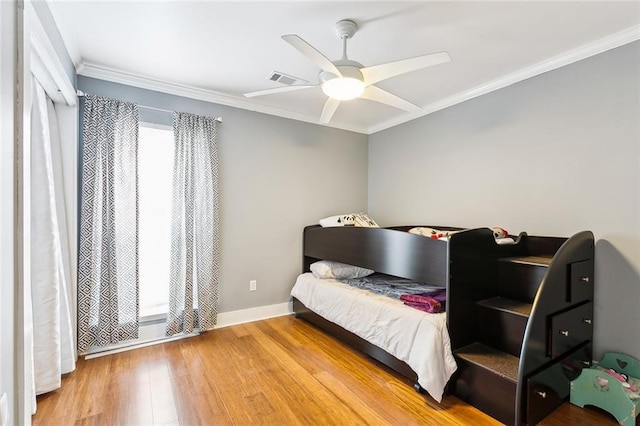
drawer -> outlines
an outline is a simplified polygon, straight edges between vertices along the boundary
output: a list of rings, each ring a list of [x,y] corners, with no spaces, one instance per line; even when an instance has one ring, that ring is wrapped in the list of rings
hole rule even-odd
[[[593,333],[593,301],[560,314],[553,315],[551,318],[550,343],[550,354],[552,358],[559,356],[586,341],[591,341]]]
[[[570,280],[567,297],[567,302],[572,303],[576,303],[593,300],[594,292],[594,284],[593,279],[594,271],[593,260],[585,261],[570,263]]]
[[[527,414],[526,425],[534,425],[538,423],[563,403],[564,399],[544,385],[528,381],[527,384],[527,393],[528,397],[527,406]]]
[[[554,364],[527,379],[526,412],[527,417],[526,422],[529,425],[533,425],[539,422],[562,403],[569,396],[570,390],[570,382],[578,376],[583,368],[587,368],[591,365],[592,353],[592,344],[587,342]]]

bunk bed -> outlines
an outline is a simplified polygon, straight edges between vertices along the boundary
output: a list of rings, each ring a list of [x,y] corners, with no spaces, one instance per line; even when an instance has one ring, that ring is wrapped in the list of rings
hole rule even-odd
[[[454,232],[446,239],[434,239],[409,233],[412,226],[381,228],[311,226],[304,228],[302,276],[309,272],[312,264],[320,260],[329,260],[370,269],[380,273],[446,288],[446,314],[429,314],[431,322],[440,317],[449,333],[431,341],[438,349],[439,357],[448,359],[447,350],[452,354],[458,367],[455,373],[436,371],[434,365],[418,366],[419,372],[409,358],[394,356],[394,350],[383,347],[361,330],[354,330],[347,324],[340,325],[309,307],[292,292],[295,314],[398,372],[412,382],[417,390],[425,389],[439,402],[448,378],[447,392],[457,396],[506,424],[536,424],[568,397],[570,380],[591,361],[593,296],[593,235],[586,230],[571,238],[535,237],[522,233],[509,245],[498,244],[490,228],[469,229],[441,226],[429,227]],[[424,374],[429,371],[437,377],[435,385]],[[450,363],[435,363],[441,368],[450,369]],[[325,296],[325,304],[341,297]]]

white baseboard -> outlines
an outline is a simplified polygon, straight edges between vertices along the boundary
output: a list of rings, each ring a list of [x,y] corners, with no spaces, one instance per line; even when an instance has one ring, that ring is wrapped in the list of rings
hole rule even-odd
[[[277,304],[228,312],[218,314],[218,320],[215,329],[271,318],[292,314],[293,312],[291,302]]]
[[[155,345],[183,339],[199,335],[199,333],[195,332],[188,334],[180,334],[170,337],[164,337],[148,339],[138,339],[119,344],[98,348],[92,348],[84,354],[84,359],[86,360],[114,354]],[[162,329],[164,332],[164,327]]]
[[[141,324],[139,334],[141,338],[134,340],[125,342],[107,347],[91,348],[85,353],[85,359],[89,359],[154,345],[197,335],[197,332],[192,334],[185,335],[181,334],[171,337],[165,337],[165,327],[164,320],[161,318]],[[283,303],[247,309],[228,312],[218,314],[217,323],[213,330],[220,328],[252,322],[276,317],[288,315],[293,313],[291,302]]]

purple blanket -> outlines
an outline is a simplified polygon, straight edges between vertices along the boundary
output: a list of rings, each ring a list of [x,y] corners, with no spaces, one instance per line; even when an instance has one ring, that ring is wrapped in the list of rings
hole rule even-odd
[[[431,313],[437,313],[445,311],[446,299],[446,289],[440,289],[435,291],[413,294],[404,294],[400,296],[400,300],[404,302],[404,304],[423,311]]]

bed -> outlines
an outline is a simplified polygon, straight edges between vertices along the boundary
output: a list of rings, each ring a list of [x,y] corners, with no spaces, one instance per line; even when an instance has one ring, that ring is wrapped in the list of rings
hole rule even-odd
[[[581,231],[570,237],[532,236],[522,233],[505,244],[494,236],[495,228],[466,229],[438,226],[425,226],[438,231],[435,239],[411,233],[413,226],[382,228],[309,226],[304,229],[302,270],[307,273],[319,260],[328,260],[370,269],[379,273],[413,280],[433,286],[446,288],[446,313],[442,315],[426,315],[417,320],[407,319],[418,316],[408,308],[406,317],[398,310],[394,322],[421,333],[423,328],[433,328],[418,339],[404,335],[391,336],[372,319],[354,323],[345,320],[350,312],[388,312],[387,304],[371,302],[372,296],[356,297],[366,308],[342,304],[345,296],[332,291],[312,290],[324,294],[321,304],[308,300],[296,289],[293,294],[293,309],[295,314],[395,370],[412,381],[417,390],[426,389],[438,402],[445,390],[506,424],[536,424],[568,398],[570,383],[582,367],[591,365],[593,340],[594,272],[594,235],[589,231]],[[451,375],[450,353],[457,364],[456,371]],[[415,340],[427,341],[424,346],[412,347]],[[449,234],[448,238],[436,238],[441,234]],[[319,288],[330,288],[320,283]]]
[[[456,368],[447,331],[445,313],[428,313],[408,306],[398,299],[350,284],[345,280],[315,278],[312,273],[307,272],[299,276],[292,290],[292,296],[307,308],[329,321],[348,330],[365,341],[379,348],[408,365],[415,374],[415,381],[436,400],[440,402],[446,384]],[[373,281],[381,280],[385,283],[386,275],[377,275]],[[428,289],[432,290],[438,287],[425,285]]]
[[[463,314],[460,321],[447,324],[450,306],[447,300],[447,313],[431,314],[406,306],[401,302],[360,290],[334,280],[314,280],[309,272],[311,265],[319,260],[329,260],[371,269],[379,273],[421,282],[428,288],[446,288],[449,299],[452,272],[458,269],[457,280],[491,279],[495,272],[486,268],[486,259],[500,257],[519,250],[521,246],[516,240],[512,246],[497,245],[493,233],[489,228],[466,230],[457,227],[435,226],[428,227],[448,231],[459,231],[449,238],[435,239],[407,232],[415,226],[404,226],[387,228],[339,227],[324,228],[315,225],[304,228],[303,245],[303,274],[298,278],[292,291],[293,309],[297,317],[303,318],[398,372],[412,381],[417,390],[425,390],[436,400],[440,402],[448,381],[456,369],[448,328],[465,329]]]

